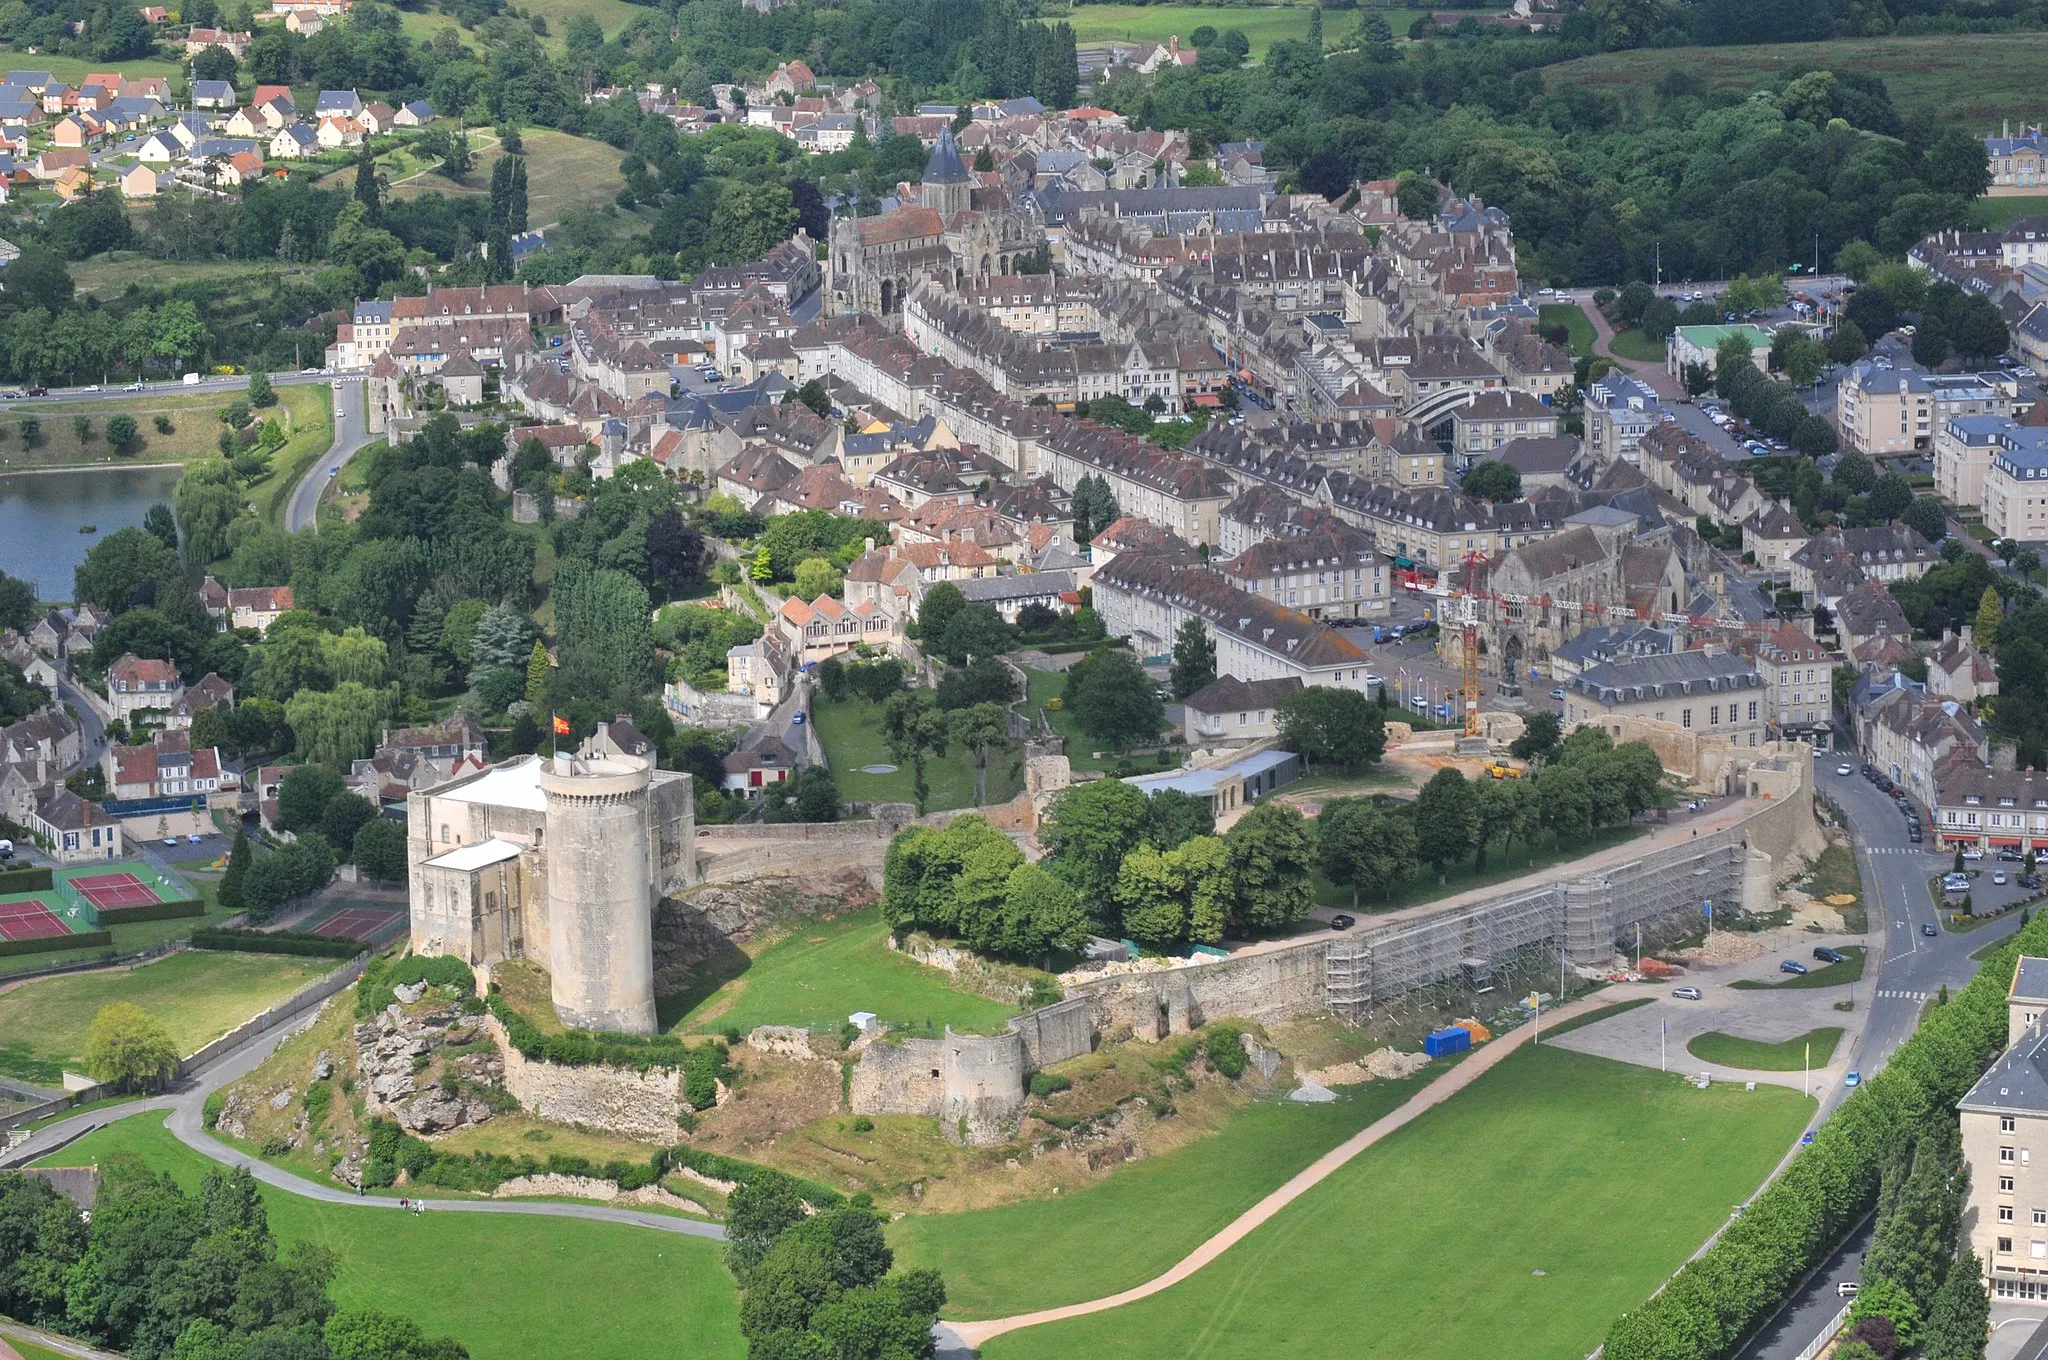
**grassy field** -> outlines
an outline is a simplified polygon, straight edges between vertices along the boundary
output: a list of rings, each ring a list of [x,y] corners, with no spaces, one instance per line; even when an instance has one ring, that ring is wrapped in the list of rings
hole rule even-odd
[[[1243,31],[1250,43],[1253,58],[1262,58],[1273,41],[1306,39],[1312,9],[1304,5],[1231,8],[1195,5],[1081,4],[1068,14],[1049,17],[1044,22],[1067,22],[1074,27],[1077,43],[1083,46],[1111,41],[1162,42],[1177,35],[1184,46],[1190,45],[1190,33],[1206,24],[1220,32],[1234,27]],[[1336,48],[1346,46],[1363,11],[1330,11],[1325,16],[1325,47]],[[1419,9],[1381,8],[1397,40],[1404,40],[1409,26],[1429,11]]]
[[[336,1252],[341,1261],[330,1291],[339,1306],[380,1308],[415,1319],[429,1336],[452,1334],[476,1360],[523,1360],[535,1356],[652,1360],[677,1354],[679,1336],[692,1360],[738,1360],[745,1352],[738,1330],[736,1292],[717,1243],[629,1226],[566,1218],[438,1212],[418,1216],[315,1202],[265,1188],[270,1225],[280,1245],[312,1240]],[[95,1133],[46,1159],[45,1165],[84,1166],[129,1153],[193,1190],[211,1163],[177,1142],[154,1116],[137,1116]],[[592,1306],[564,1306],[564,1300],[584,1300]]]
[[[152,948],[166,941],[188,937],[195,928],[219,924],[233,913],[221,909],[216,903],[217,879],[210,875],[188,875],[208,908],[203,916],[121,924],[109,928],[114,941],[111,947],[56,950],[0,958],[0,982],[4,982],[8,976],[60,964],[78,962],[94,958],[127,956]]]
[[[1861,979],[1866,963],[1866,950],[1859,946],[1849,946],[1840,950],[1844,957],[1841,963],[1822,964],[1817,960],[1807,960],[1809,971],[1803,974],[1787,975],[1781,981],[1739,980],[1729,984],[1732,989],[1747,990],[1801,990],[1851,984]]]
[[[1814,1030],[1779,1043],[1766,1043],[1717,1032],[1710,1032],[1695,1036],[1687,1045],[1688,1052],[1701,1060],[1725,1066],[1754,1071],[1798,1071],[1809,1064],[1813,1067],[1824,1067],[1830,1060],[1843,1032],[1840,1027],[1827,1027]]]
[[[231,281],[237,288],[266,290],[275,276],[309,278],[316,271],[310,266],[294,268],[229,260],[179,261],[158,259],[137,251],[108,252],[68,266],[78,291],[105,299],[121,296],[130,286],[172,287],[191,282]]]
[[[1564,325],[1570,334],[1569,349],[1574,356],[1594,354],[1597,339],[1594,326],[1580,305],[1573,303],[1542,304],[1539,308],[1539,324],[1545,327]]]
[[[0,51],[0,67],[11,70],[48,72],[59,80],[74,85],[90,72],[118,71],[125,76],[161,76],[171,79],[173,96],[182,98],[185,89],[183,64],[177,60],[141,59],[112,62],[49,54],[27,54],[10,49]]]
[[[1280,1355],[1340,1355],[1366,1360],[1444,1360],[1513,1355],[1519,1360],[1577,1360],[1597,1344],[1616,1314],[1637,1304],[1755,1189],[1807,1120],[1813,1104],[1786,1088],[1689,1087],[1677,1077],[1545,1046],[1518,1051],[1464,1092],[1367,1150],[1190,1280],[1138,1303],[1075,1321],[1026,1329],[988,1342],[985,1360],[1065,1360],[1074,1356],[1258,1358]]]
[[[271,474],[250,492],[258,515],[273,527],[281,528],[285,504],[301,475],[333,444],[333,392],[326,383],[277,388],[279,407],[289,413],[289,440],[271,458]]]
[[[833,703],[821,697],[813,706],[812,717],[842,800],[911,803],[915,800],[913,771],[906,762],[889,774],[862,773],[865,765],[898,764],[889,752],[883,736],[880,707],[862,698]],[[975,772],[969,757],[950,745],[946,756],[927,759],[926,775],[930,791],[928,810],[938,811],[975,806]],[[1021,776],[1010,773],[1020,758],[1015,754],[992,756],[988,773],[988,799],[991,804],[1014,798],[1021,787]]]
[[[797,1025],[825,1029],[837,1028],[854,1011],[871,1011],[885,1021],[991,1031],[1017,1012],[1015,1007],[951,988],[944,973],[913,961],[886,947],[887,927],[872,909],[831,921],[808,921],[800,931],[766,947],[741,970],[707,994],[701,987],[659,1001],[663,1026],[689,1031],[721,1030],[732,1025],[746,1031],[763,1024]]]
[[[2009,196],[1978,199],[1973,209],[1988,230],[2001,230],[2019,217],[2044,213],[2048,213],[2048,196],[2038,195]]]
[[[1951,36],[1858,38],[1824,42],[1712,48],[1695,47],[1604,53],[1545,68],[1546,83],[1570,82],[1605,90],[1635,89],[1645,104],[1654,104],[1653,86],[1670,70],[1683,69],[1713,86],[1746,89],[1776,72],[1795,67],[1849,69],[1883,77],[1900,113],[1919,111],[1988,128],[2003,118],[2037,120],[2048,114],[2048,93],[2038,75],[2048,55],[2048,34],[2038,32]]]
[[[293,993],[336,966],[330,960],[247,954],[185,952],[130,970],[73,974],[30,981],[0,994],[0,1062],[0,1073],[48,1085],[58,1084],[63,1067],[79,1068],[90,1022],[100,1006],[117,1001],[132,1001],[163,1023],[181,1054],[188,1054]]]
[[[181,463],[218,456],[217,439],[223,427],[215,414],[233,398],[219,393],[184,395],[174,383],[120,400],[14,404],[0,409],[0,471],[101,464]],[[106,420],[122,412],[135,418],[139,435],[127,452],[118,453],[105,441]],[[34,447],[23,447],[20,419],[33,416],[41,426]],[[90,438],[81,444],[73,427],[73,418],[81,414],[91,419]],[[167,416],[175,427],[170,435],[158,434],[153,422],[157,415]],[[295,389],[280,388],[280,396]]]
[[[1099,742],[1083,732],[1077,719],[1072,712],[1047,708],[1048,702],[1061,695],[1065,682],[1065,673],[1025,669],[1028,687],[1026,711],[1032,714],[1043,713],[1058,734],[1066,739],[1066,753],[1074,771],[1113,771],[1124,757],[1106,752],[1099,756],[1095,754]],[[1141,774],[1154,769],[1147,757],[1137,761]],[[1162,731],[1172,730],[1162,726]]]
[[[1649,341],[1640,331],[1628,330],[1617,333],[1610,343],[1610,350],[1616,357],[1633,361],[1661,364],[1665,361],[1667,347],[1662,343]]]
[[[623,154],[609,145],[549,129],[535,128],[522,132],[529,180],[529,222],[536,227],[552,225],[574,207],[610,202],[625,181],[617,169]],[[495,145],[478,151],[469,174],[460,182],[435,171],[392,186],[392,196],[402,198],[431,192],[479,196],[488,193],[492,166],[502,153]],[[320,183],[328,188],[343,180],[353,183],[353,169],[327,176]]]
[[[1131,1163],[1096,1185],[1058,1196],[967,1213],[908,1216],[890,1226],[889,1239],[904,1265],[935,1265],[946,1273],[949,1295],[947,1317],[978,1318],[1068,1304],[1131,1287],[1157,1275],[1319,1156],[1408,1099],[1441,1071],[1434,1067],[1419,1077],[1344,1088],[1336,1102],[1318,1106],[1268,1100],[1236,1112],[1219,1132],[1171,1152]],[[1089,1263],[1085,1273],[1064,1267],[1079,1260]]]
[[[615,37],[635,16],[648,12],[644,7],[621,0],[526,0],[507,9],[525,16],[543,18],[549,31],[542,44],[557,53],[564,47],[563,38],[570,21],[581,14],[588,14],[599,22],[607,37]],[[417,12],[402,8],[399,13],[402,30],[416,41],[429,41],[444,28],[455,28],[464,41],[474,41],[473,31],[462,27],[451,16],[438,12]]]
[[[1639,825],[1598,830],[1586,842],[1535,847],[1517,841],[1511,860],[1503,855],[1498,842],[1490,847],[1485,872],[1475,870],[1477,856],[1446,866],[1445,881],[1439,885],[1434,869],[1424,864],[1410,877],[1384,886],[1362,884],[1356,896],[1359,911],[1380,912],[1411,906],[1512,879],[1555,865],[1574,860],[1643,835],[1647,829]],[[1335,886],[1318,871],[1313,880],[1318,905],[1351,908],[1354,896],[1352,888]]]

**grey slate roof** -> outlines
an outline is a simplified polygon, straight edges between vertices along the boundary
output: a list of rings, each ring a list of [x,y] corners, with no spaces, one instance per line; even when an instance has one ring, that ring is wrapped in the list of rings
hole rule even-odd
[[[1076,589],[1073,571],[1059,570],[961,580],[954,583],[968,603],[995,603],[1008,600],[1040,598]]]
[[[2019,961],[2009,995],[2011,999],[2048,1001],[2048,958],[2023,956]]]
[[[950,128],[942,131],[929,159],[922,182],[928,184],[969,183],[970,175],[962,159]]]
[[[1750,661],[1731,652],[1712,656],[1703,651],[1688,651],[1665,656],[1650,656],[1608,663],[1589,670],[1570,682],[1569,689],[1602,704],[1630,703],[1655,698],[1701,695],[1761,687],[1763,681]]]
[[[1959,1103],[1959,1109],[1986,1112],[2004,1112],[2039,1115],[2048,1113],[2048,1046],[2048,1037],[2032,1029],[1999,1057]]]

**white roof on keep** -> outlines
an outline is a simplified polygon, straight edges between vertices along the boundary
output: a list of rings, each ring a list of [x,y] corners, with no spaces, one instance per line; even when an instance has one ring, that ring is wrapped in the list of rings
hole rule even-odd
[[[515,843],[496,838],[491,838],[480,842],[458,847],[426,861],[426,867],[444,868],[464,872],[470,872],[517,857],[523,847]]]
[[[538,782],[542,762],[536,757],[528,757],[523,760],[497,767],[480,777],[444,792],[434,792],[433,796],[438,798],[513,807],[535,812],[544,812],[547,804]]]

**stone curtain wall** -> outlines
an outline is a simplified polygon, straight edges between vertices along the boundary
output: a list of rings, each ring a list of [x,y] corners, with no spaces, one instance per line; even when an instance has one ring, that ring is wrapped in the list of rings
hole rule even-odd
[[[674,1144],[680,1135],[675,1118],[682,1107],[682,1074],[677,1070],[651,1069],[645,1073],[631,1069],[606,1066],[568,1066],[528,1060],[510,1044],[500,1023],[493,1017],[488,1020],[491,1035],[504,1061],[504,1087],[533,1115],[560,1124],[581,1124],[664,1145]]]
[[[1078,995],[1019,1017],[1011,1022],[1011,1028],[1023,1040],[1032,1070],[1045,1068],[1092,1051],[1095,1045],[1096,1029],[1088,997]]]
[[[937,1119],[946,1138],[977,1145],[1004,1142],[1015,1135],[1024,1103],[1026,1074],[1033,1066],[1023,1041],[1015,1031],[997,1036],[956,1035],[949,1029],[943,1038],[875,1042],[864,1049],[848,1090],[851,1110],[865,1114],[911,1114]]]

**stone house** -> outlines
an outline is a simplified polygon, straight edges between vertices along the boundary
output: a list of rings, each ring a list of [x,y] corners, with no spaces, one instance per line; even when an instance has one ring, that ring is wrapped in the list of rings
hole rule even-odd
[[[1946,630],[1940,643],[1928,657],[1928,685],[1930,693],[1974,704],[1981,699],[1998,696],[1999,680],[1994,664],[1972,643],[1973,626],[1966,624],[1959,631]]]
[[[1763,678],[1748,658],[1717,650],[1696,650],[1665,656],[1650,656],[1615,661],[1589,669],[1566,684],[1564,724],[1567,731],[1586,724],[1620,726],[1612,721],[1625,716],[1648,719],[1714,737],[1725,735],[1730,746],[1757,747],[1765,738],[1768,726]]]
[[[1182,701],[1184,735],[1191,747],[1210,747],[1256,743],[1278,735],[1277,703],[1286,696],[1304,690],[1300,678],[1292,677],[1247,682],[1225,674]]]
[[[170,711],[183,694],[184,686],[174,663],[165,660],[141,659],[128,652],[108,668],[106,680],[109,700],[117,717],[127,723],[140,711]]]

